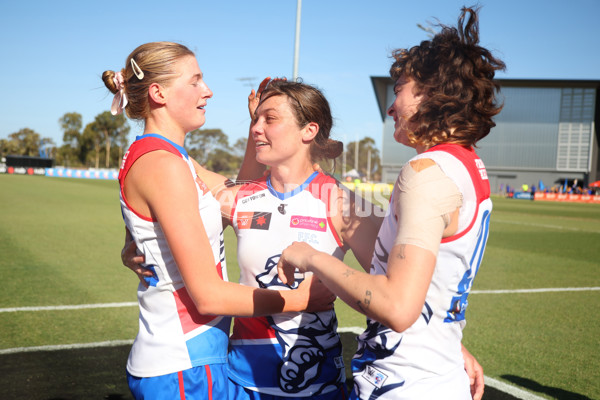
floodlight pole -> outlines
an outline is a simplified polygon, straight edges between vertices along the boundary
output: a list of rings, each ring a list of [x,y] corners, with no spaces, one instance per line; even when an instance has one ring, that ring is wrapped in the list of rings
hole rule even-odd
[[[299,49],[300,33],[301,11],[302,0],[297,0],[297,11],[296,20],[295,43],[294,59],[293,72],[293,80],[295,81],[298,76],[298,69]]]

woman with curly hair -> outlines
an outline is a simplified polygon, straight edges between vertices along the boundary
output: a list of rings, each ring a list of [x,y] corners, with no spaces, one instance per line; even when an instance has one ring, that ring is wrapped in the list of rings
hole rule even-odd
[[[390,73],[394,81],[395,100],[388,110],[395,123],[394,140],[416,149],[418,154],[403,167],[394,188],[387,214],[378,234],[370,275],[351,269],[335,258],[315,250],[307,243],[295,243],[283,252],[278,267],[282,281],[287,282],[296,268],[301,272],[312,272],[346,303],[367,316],[367,328],[358,338],[359,346],[352,363],[355,387],[351,398],[370,399],[481,399],[484,383],[478,382],[471,386],[463,365],[461,345],[468,295],[482,259],[488,235],[491,208],[490,189],[484,164],[474,151],[475,144],[489,133],[494,124],[492,119],[502,108],[495,98],[500,86],[493,80],[496,70],[504,69],[504,64],[479,44],[478,10],[471,8],[463,8],[456,28],[444,26],[434,38],[409,49],[396,49]]]

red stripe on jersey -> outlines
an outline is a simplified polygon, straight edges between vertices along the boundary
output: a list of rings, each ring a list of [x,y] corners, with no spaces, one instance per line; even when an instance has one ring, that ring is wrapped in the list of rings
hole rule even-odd
[[[305,190],[307,190],[316,198],[324,202],[326,206],[327,214],[327,221],[331,232],[339,247],[343,248],[343,243],[334,226],[331,217],[331,193],[333,188],[337,186],[337,182],[329,176],[322,173],[319,173],[313,180]],[[334,211],[338,213],[338,210]]]
[[[174,292],[174,296],[179,317],[183,330],[184,334],[190,332],[199,327],[211,321],[217,317],[213,315],[204,315],[199,313],[195,304],[185,286]],[[216,271],[221,280],[223,280],[223,273],[221,263],[218,263],[216,267]]]
[[[216,318],[216,316],[210,315],[204,315],[200,314],[186,288],[182,286],[182,288],[174,292],[174,296],[180,321],[184,335],[199,327],[204,325]]]
[[[134,141],[124,156],[118,176],[122,197],[130,210],[143,220],[156,222],[154,219],[140,214],[130,206],[123,192],[125,178],[134,163],[142,156],[152,151],[163,150],[167,151],[179,157],[183,157],[179,151],[172,145],[166,141],[156,137],[147,137]]]
[[[231,337],[232,340],[241,339],[272,339],[276,337],[275,332],[271,327],[269,323],[265,317],[250,317],[246,318],[235,318],[233,330]]]
[[[472,219],[468,227],[462,231],[452,236],[441,239],[441,243],[447,243],[458,239],[466,234],[473,226],[479,211],[479,205],[484,200],[489,198],[491,193],[489,182],[485,168],[482,161],[477,155],[472,147],[467,148],[463,146],[455,144],[446,143],[437,145],[426,151],[429,152],[442,151],[452,155],[460,161],[466,168],[471,178],[472,183],[474,187],[477,200],[477,205]]]
[[[478,203],[479,203],[483,200],[489,198],[491,192],[488,178],[480,158],[478,157],[473,148],[468,148],[455,144],[438,144],[427,151],[443,151],[448,153],[460,160],[470,174],[476,192]]]

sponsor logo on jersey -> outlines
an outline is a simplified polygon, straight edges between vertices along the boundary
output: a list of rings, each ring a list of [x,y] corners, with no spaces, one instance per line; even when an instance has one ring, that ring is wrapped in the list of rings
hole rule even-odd
[[[310,244],[314,246],[319,245],[319,240],[318,242],[317,234],[308,232],[298,231],[298,241],[305,242]]]
[[[237,223],[238,229],[252,229],[267,230],[269,229],[271,217],[272,213],[268,212],[239,212],[237,218]]]
[[[282,215],[286,214],[286,212],[285,207],[288,205],[283,203],[278,206],[278,210]]]
[[[327,228],[327,222],[325,218],[318,218],[307,216],[303,216],[293,215],[290,220],[290,227],[293,228],[307,229],[316,231],[325,232]]]
[[[264,193],[260,193],[258,194],[253,195],[243,198],[241,201],[242,204],[245,204],[251,201],[262,198],[266,197],[266,194]]]

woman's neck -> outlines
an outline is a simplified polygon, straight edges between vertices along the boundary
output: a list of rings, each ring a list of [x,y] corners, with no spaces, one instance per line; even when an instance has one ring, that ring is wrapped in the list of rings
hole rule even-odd
[[[292,168],[283,165],[272,167],[270,171],[270,179],[273,189],[281,193],[286,193],[295,189],[306,181],[314,171],[311,163],[307,163],[300,167]]]
[[[185,136],[186,132],[183,132],[180,127],[170,121],[163,118],[158,118],[152,115],[146,119],[145,123],[144,134],[148,134],[153,133],[158,134],[183,147],[184,146]]]

